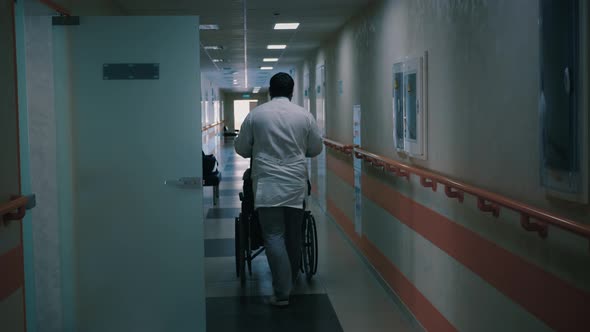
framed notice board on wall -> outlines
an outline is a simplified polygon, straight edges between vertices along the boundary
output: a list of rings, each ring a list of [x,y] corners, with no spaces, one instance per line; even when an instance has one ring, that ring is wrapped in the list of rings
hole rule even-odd
[[[584,203],[588,202],[588,106],[588,85],[588,1],[572,0],[563,0],[557,1],[541,0],[540,5],[540,77],[539,98],[540,140],[540,171],[541,183],[547,190],[550,195],[565,199]]]

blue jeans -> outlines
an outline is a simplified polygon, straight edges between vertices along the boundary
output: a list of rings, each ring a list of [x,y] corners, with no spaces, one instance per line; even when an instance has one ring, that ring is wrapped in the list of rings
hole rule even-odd
[[[302,229],[304,214],[304,210],[287,207],[272,207],[270,208],[258,208],[258,215],[262,230],[267,259],[271,270],[273,281],[273,285],[275,296],[280,299],[287,299],[290,295],[297,277],[301,263],[302,237]]]

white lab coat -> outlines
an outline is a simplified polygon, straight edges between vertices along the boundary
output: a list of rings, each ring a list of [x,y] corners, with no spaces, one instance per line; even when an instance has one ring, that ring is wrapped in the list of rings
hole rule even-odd
[[[317,156],[322,150],[322,140],[315,119],[307,110],[290,102],[288,98],[278,97],[252,110],[245,119],[242,125],[238,136],[235,141],[235,151],[244,158],[253,158],[252,174],[255,208],[264,207],[285,207],[302,208],[307,191],[308,172],[307,167],[307,158]]]

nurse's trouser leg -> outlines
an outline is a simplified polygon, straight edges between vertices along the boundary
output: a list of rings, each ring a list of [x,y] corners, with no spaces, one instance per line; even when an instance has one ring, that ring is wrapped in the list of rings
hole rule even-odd
[[[285,218],[286,222],[285,229],[286,229],[285,242],[291,265],[291,272],[293,283],[296,283],[296,278],[299,273],[301,261],[302,241],[303,243],[302,235],[302,229],[304,214],[304,210],[292,208],[285,208]]]
[[[266,250],[266,254],[273,278],[273,286],[275,294],[279,299],[284,299],[289,297],[293,286],[293,278],[299,266],[301,239],[301,224],[303,216],[303,210],[298,209],[275,207],[277,208],[262,208],[258,209],[258,214],[262,230]]]

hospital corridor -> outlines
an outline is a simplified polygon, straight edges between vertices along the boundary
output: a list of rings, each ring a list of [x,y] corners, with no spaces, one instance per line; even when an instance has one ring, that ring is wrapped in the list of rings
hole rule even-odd
[[[216,0],[0,0],[0,332],[421,332],[509,332],[590,331],[590,1],[580,0]]]

